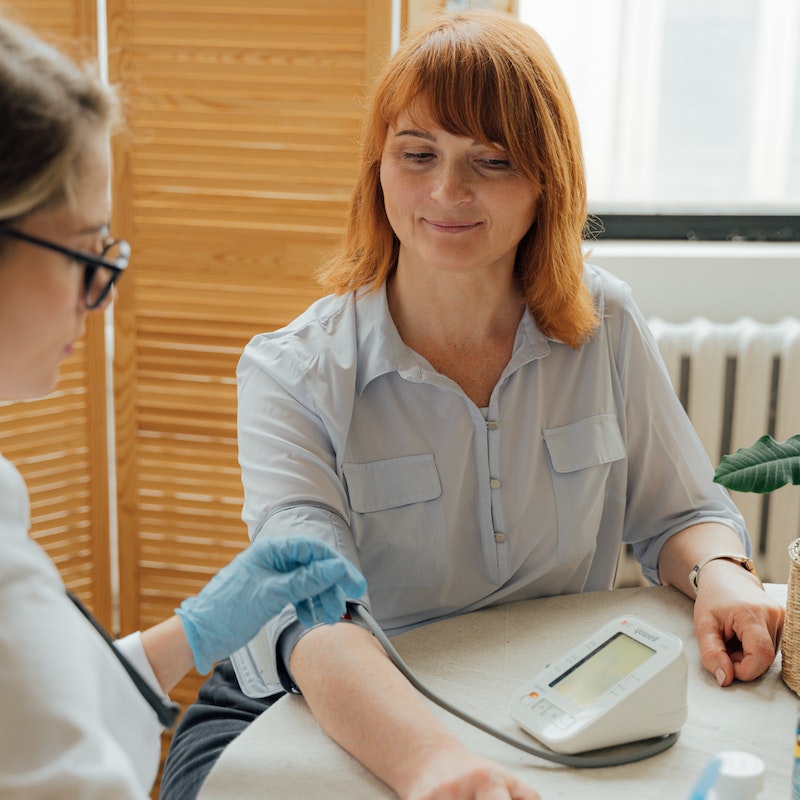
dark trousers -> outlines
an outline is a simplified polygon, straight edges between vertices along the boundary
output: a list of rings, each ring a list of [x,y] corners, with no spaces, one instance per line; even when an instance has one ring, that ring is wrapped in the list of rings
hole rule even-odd
[[[159,796],[160,800],[195,800],[206,777],[225,747],[242,732],[258,716],[282,695],[256,699],[248,697],[241,692],[231,664],[228,658],[218,664],[209,678],[200,688],[197,701],[187,709],[173,736],[163,770]]]

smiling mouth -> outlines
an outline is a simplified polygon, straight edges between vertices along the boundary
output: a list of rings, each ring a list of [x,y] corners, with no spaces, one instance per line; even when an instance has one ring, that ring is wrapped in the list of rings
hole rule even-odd
[[[427,224],[437,230],[446,233],[460,233],[473,230],[478,227],[482,223],[476,222],[469,223],[465,222],[454,222],[430,220],[426,219]]]

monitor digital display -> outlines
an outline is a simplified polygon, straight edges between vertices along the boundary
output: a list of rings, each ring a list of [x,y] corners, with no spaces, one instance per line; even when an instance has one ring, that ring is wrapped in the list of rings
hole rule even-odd
[[[623,633],[619,632],[587,655],[548,685],[557,692],[579,706],[585,707],[654,655],[656,651]]]

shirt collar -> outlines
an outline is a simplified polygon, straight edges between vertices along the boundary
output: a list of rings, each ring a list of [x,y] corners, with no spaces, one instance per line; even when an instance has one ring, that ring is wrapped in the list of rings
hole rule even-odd
[[[377,290],[361,289],[355,294],[356,336],[358,357],[357,374],[357,391],[359,396],[371,381],[390,372],[397,372],[401,377],[414,381],[422,381],[422,372],[412,353],[402,340],[389,311],[385,281]],[[530,361],[547,356],[550,352],[549,340],[540,330],[526,307],[519,325],[511,358],[503,375],[508,375]]]
[[[369,383],[379,377],[390,372],[404,373],[415,370],[419,372],[411,353],[401,338],[389,311],[386,290],[386,285],[384,281],[377,290],[361,289],[356,292],[354,305],[356,318],[357,364],[357,391],[359,396]]]

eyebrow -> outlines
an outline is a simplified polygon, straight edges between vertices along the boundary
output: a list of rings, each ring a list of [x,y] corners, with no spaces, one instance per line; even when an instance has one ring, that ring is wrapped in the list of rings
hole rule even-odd
[[[435,137],[431,134],[423,131],[409,129],[396,132],[394,137],[409,136],[425,139],[431,141],[436,141]]]
[[[395,132],[395,138],[398,138],[402,136],[409,136],[422,139],[433,142],[437,141],[435,136],[427,132],[413,129],[408,129]],[[472,145],[475,146],[480,146],[483,144],[477,140],[473,140]]]

